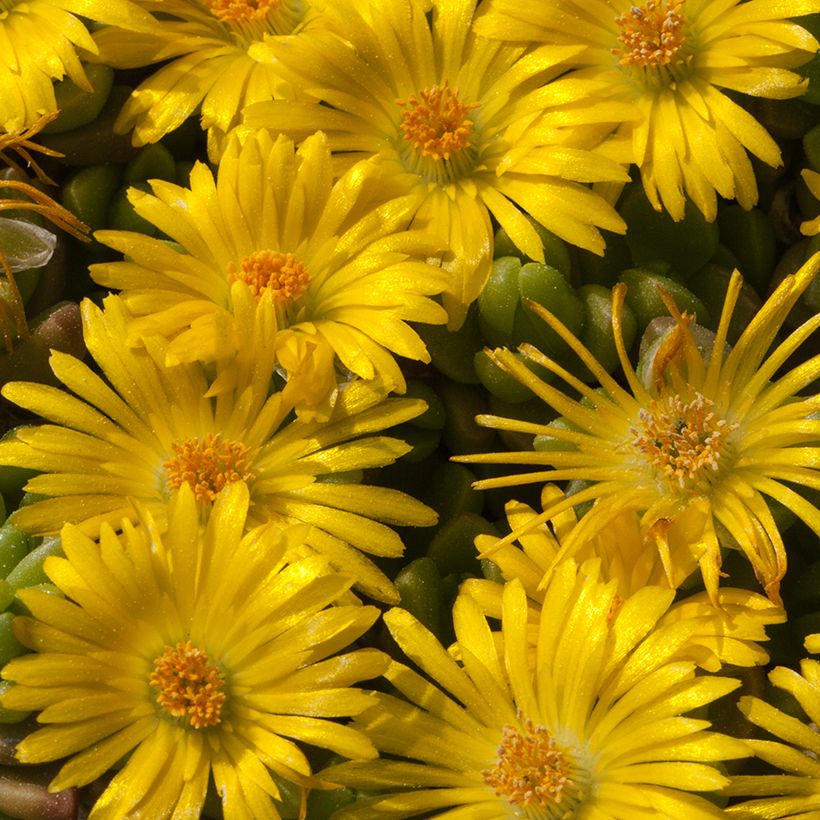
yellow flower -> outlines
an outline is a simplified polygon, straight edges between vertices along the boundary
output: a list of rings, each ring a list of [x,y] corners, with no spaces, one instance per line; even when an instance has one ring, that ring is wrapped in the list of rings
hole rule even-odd
[[[811,193],[818,199],[820,199],[820,174],[810,169],[803,169],[802,176]],[[810,236],[820,234],[820,213],[813,220],[807,220],[800,225],[800,229],[803,234]]]
[[[334,351],[345,368],[363,379],[383,378],[403,393],[406,384],[393,355],[430,361],[424,344],[407,321],[442,323],[447,319],[442,307],[427,297],[440,292],[448,280],[444,271],[424,260],[439,249],[430,237],[407,229],[418,201],[410,195],[383,203],[384,178],[374,163],[361,163],[333,184],[330,157],[323,134],[312,135],[295,154],[293,143],[282,135],[274,142],[264,130],[249,137],[243,146],[232,140],[221,162],[216,183],[208,167],[200,163],[192,170],[190,190],[162,181],[153,181],[154,196],[133,190],[130,197],[138,213],[180,244],[177,251],[164,241],[125,231],[101,231],[96,237],[125,254],[128,260],[92,266],[92,277],[105,286],[122,289],[125,302],[137,319],[129,325],[129,344],[157,334],[169,340],[166,365],[230,356],[237,348],[236,301],[251,298],[269,314],[287,370],[301,367],[302,355],[289,354],[289,348],[300,343],[293,334],[307,335],[313,344],[328,347],[327,368],[313,376],[317,398],[337,388],[332,362]]]
[[[303,0],[138,0],[141,6],[160,15],[151,33],[138,36],[114,27],[105,28],[94,35],[102,61],[116,68],[134,68],[159,63],[164,64],[137,87],[123,108],[114,126],[120,134],[134,128],[133,141],[136,146],[155,142],[182,124],[188,118],[200,110],[202,128],[207,131],[209,159],[216,163],[222,154],[226,134],[240,122],[240,112],[245,105],[272,98],[283,91],[283,84],[273,66],[255,61],[248,52],[265,36],[289,34],[297,29],[309,29],[319,16],[316,11],[319,2]]]
[[[33,124],[43,115],[57,111],[53,82],[67,75],[77,86],[89,92],[91,88],[78,55],[78,50],[97,54],[97,48],[85,24],[85,19],[122,26],[133,37],[137,31],[147,31],[154,27],[155,20],[130,0],[4,0],[0,6],[0,49],[3,53],[0,72],[0,131],[19,131]]]
[[[618,604],[614,582],[602,582],[597,561],[586,562],[580,569],[569,559],[553,573],[540,617],[531,622],[524,588],[516,579],[504,586],[501,642],[496,641],[487,620],[469,597],[459,596],[453,610],[460,664],[405,610],[393,609],[383,617],[399,646],[427,678],[394,661],[385,674],[398,694],[376,694],[378,704],[355,719],[353,723],[381,752],[399,758],[339,764],[320,773],[322,779],[367,790],[392,792],[364,798],[337,813],[337,819],[427,816],[483,818],[519,817],[718,818],[721,810],[695,792],[712,792],[728,782],[713,763],[749,754],[740,741],[708,730],[708,721],[683,716],[691,710],[711,702],[739,685],[728,677],[696,676],[695,664],[675,658],[676,649],[689,635],[685,622],[666,629],[657,625],[673,598],[673,592],[650,587]]]
[[[814,278],[820,264],[820,254],[815,254],[799,272],[784,279],[747,327],[732,350],[727,349],[726,334],[742,283],[737,273],[732,277],[711,351],[703,354],[689,329],[690,317],[680,315],[670,297],[663,295],[676,323],[664,338],[642,380],[629,362],[622,339],[620,318],[625,292],[624,285],[613,289],[613,321],[615,340],[629,390],[617,383],[571,333],[546,310],[534,304],[531,308],[562,336],[602,384],[602,390],[594,390],[528,344],[520,348],[525,357],[548,368],[581,394],[580,402],[537,377],[508,350],[494,350],[488,356],[566,418],[569,429],[555,425],[537,425],[491,416],[479,417],[485,426],[550,436],[557,448],[536,452],[486,454],[458,457],[463,461],[551,466],[557,468],[476,482],[482,488],[517,485],[536,481],[581,479],[591,485],[544,511],[542,521],[570,506],[598,500],[563,544],[559,557],[570,554],[599,533],[624,509],[642,512],[641,526],[646,530],[696,514],[701,516],[698,557],[707,590],[716,604],[722,546],[742,549],[770,598],[779,604],[779,583],[786,570],[786,550],[764,495],[784,505],[820,534],[820,512],[786,483],[817,488],[820,423],[811,417],[820,409],[820,395],[798,395],[820,376],[820,356],[813,357],[782,375],[777,372],[820,325],[820,315],[815,315],[768,352],[789,311]]]
[[[99,545],[68,524],[61,533],[65,558],[48,558],[44,571],[66,597],[28,589],[20,595],[30,615],[16,619],[15,634],[34,652],[4,666],[3,677],[14,682],[3,703],[11,709],[39,710],[40,727],[16,746],[22,762],[37,763],[68,757],[50,785],[55,790],[88,784],[124,759],[124,764],[96,802],[90,817],[196,817],[202,808],[211,775],[227,818],[280,817],[272,801],[281,796],[274,778],[305,786],[312,771],[300,744],[318,745],[347,756],[373,756],[376,752],[364,735],[332,719],[356,714],[371,704],[370,697],[350,684],[381,674],[387,659],[374,649],[340,653],[368,629],[379,615],[375,606],[332,606],[352,580],[336,574],[323,574],[321,560],[309,559],[286,565],[284,538],[276,527],[259,528],[244,536],[249,500],[246,485],[236,482],[217,499],[204,534],[198,532],[198,513],[193,493],[185,486],[170,504],[168,533],[160,538],[148,517],[136,528],[127,524],[121,536],[103,526]]]
[[[270,39],[253,51],[257,57],[275,62],[278,72],[305,95],[248,107],[244,121],[251,127],[267,127],[300,140],[317,130],[324,131],[340,169],[376,153],[396,184],[425,195],[415,219],[442,233],[453,253],[442,262],[454,277],[443,298],[453,327],[461,324],[467,307],[482,290],[491,269],[493,235],[489,216],[493,215],[520,249],[530,257],[543,261],[542,242],[522,210],[570,243],[602,253],[604,244],[597,227],[623,232],[624,224],[608,203],[579,183],[627,179],[621,165],[585,150],[599,142],[598,122],[612,111],[600,112],[588,99],[597,87],[594,83],[549,87],[549,81],[565,70],[565,61],[577,54],[578,47],[546,46],[532,52],[475,37],[470,30],[476,0],[432,4],[419,0],[376,3],[341,0],[325,10],[326,28],[312,36]],[[536,133],[529,126],[556,97],[568,104],[568,112]]]
[[[676,590],[697,565],[692,542],[702,524],[703,511],[692,510],[672,525],[659,521],[648,533],[641,530],[638,513],[628,511],[616,516],[604,529],[577,550],[577,561],[595,559],[600,562],[602,581],[615,581],[616,599],[621,600],[644,593],[645,588]],[[678,598],[658,623],[662,627],[684,619],[693,629],[690,639],[681,649],[680,659],[691,660],[707,671],[716,672],[725,664],[748,666],[766,664],[770,658],[757,642],[768,640],[764,626],[785,621],[785,612],[763,596],[744,589],[721,588],[717,594],[718,607],[714,606],[705,592],[678,593]],[[489,558],[500,570],[505,580],[518,579],[525,588],[532,612],[537,613],[543,604],[550,571],[563,544],[579,524],[572,509],[561,511],[548,524],[537,520],[537,514],[530,506],[511,500],[505,507],[509,526],[517,535],[517,543],[506,543],[500,538],[489,535],[476,536],[475,544],[482,558]],[[501,619],[503,584],[488,580],[466,579],[459,590],[475,600],[487,616]],[[548,484],[542,493],[543,508],[547,509],[565,496],[556,488]]]
[[[781,164],[780,149],[764,128],[723,90],[773,99],[786,99],[803,93],[807,82],[790,69],[808,61],[819,45],[809,33],[787,19],[820,11],[819,0],[790,0],[774,5],[767,0],[724,0],[664,0],[593,2],[585,0],[559,0],[547,3],[536,0],[491,0],[488,14],[479,21],[476,30],[487,36],[513,41],[566,43],[585,47],[568,79],[594,78],[608,84],[611,98],[634,104],[640,116],[621,123],[613,121],[617,142],[624,143],[641,172],[645,191],[656,209],[664,208],[677,220],[682,218],[687,195],[710,221],[716,217],[717,195],[739,201],[747,210],[757,202],[756,182],[747,151],[773,167]]]
[[[734,796],[753,796],[757,798],[728,807],[726,816],[738,820],[801,818],[805,820],[820,815],[820,735],[816,729],[820,719],[820,663],[811,659],[803,659],[800,672],[779,666],[768,674],[772,684],[788,693],[798,702],[811,722],[806,723],[751,695],[740,698],[739,707],[750,721],[785,742],[763,739],[754,739],[746,741],[757,756],[777,769],[782,770],[783,774],[735,776],[725,793]],[[811,652],[820,652],[820,633],[806,637],[806,648]]]
[[[436,514],[419,502],[393,489],[322,480],[335,474],[387,465],[410,449],[403,441],[372,434],[418,415],[426,406],[419,400],[386,398],[382,385],[356,380],[342,389],[328,421],[289,420],[289,388],[268,395],[273,366],[269,326],[259,321],[248,346],[250,354],[225,364],[228,372],[209,382],[200,364],[164,368],[165,349],[160,343],[135,351],[124,346],[125,312],[117,297],[108,297],[104,313],[87,301],[82,307],[86,344],[111,386],[76,358],[53,351],[51,361],[55,374],[75,395],[36,383],[12,382],[4,386],[2,395],[52,423],[19,429],[15,439],[0,443],[0,463],[25,466],[42,472],[27,483],[27,490],[49,497],[17,510],[14,520],[19,528],[40,533],[58,532],[64,522],[81,524],[83,531],[95,535],[103,521],[118,527],[123,517],[133,518],[132,498],[144,503],[162,528],[167,504],[175,489],[187,483],[193,487],[204,515],[225,484],[247,483],[251,499],[248,523],[313,524],[304,548],[323,554],[335,568],[349,573],[366,594],[395,603],[399,597],[391,582],[364,553],[396,557],[403,552],[402,542],[388,524],[430,525]]]

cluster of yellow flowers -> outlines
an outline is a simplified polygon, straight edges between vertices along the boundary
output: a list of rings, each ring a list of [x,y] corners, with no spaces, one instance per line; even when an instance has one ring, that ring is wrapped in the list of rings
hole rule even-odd
[[[464,579],[452,604],[453,644],[446,648],[402,603],[388,568],[405,550],[395,527],[431,527],[437,513],[406,492],[379,484],[379,471],[413,449],[392,429],[425,413],[425,401],[407,394],[406,373],[431,361],[419,324],[459,329],[491,276],[497,228],[521,257],[544,263],[543,229],[584,252],[604,254],[606,237],[632,230],[614,208],[633,168],[652,207],[680,222],[690,201],[710,223],[721,198],[751,209],[759,198],[754,165],[780,166],[779,145],[746,109],[743,96],[783,100],[804,94],[808,82],[794,70],[813,58],[819,44],[797,18],[820,13],[818,0],[251,0],[0,0],[0,130],[25,161],[39,120],[56,112],[55,79],[90,89],[86,69],[94,63],[142,73],[113,127],[140,146],[156,142],[196,115],[207,135],[207,159],[194,164],[187,184],[156,180],[127,194],[135,213],[157,233],[99,229],[94,238],[112,252],[89,273],[109,294],[80,306],[88,362],[56,349],[49,358],[56,384],[8,380],[1,395],[38,419],[0,440],[0,465],[30,470],[29,501],[9,516],[15,529],[60,540],[45,564],[48,586],[17,591],[16,639],[28,650],[3,666],[2,709],[35,713],[40,725],[15,745],[20,763],[60,762],[51,791],[88,786],[91,818],[284,817],[333,818],[801,818],[820,817],[820,663],[772,670],[771,682],[795,696],[811,724],[747,694],[738,703],[747,720],[784,741],[757,739],[710,723],[747,670],[768,664],[766,627],[787,620],[779,588],[787,568],[781,513],[820,535],[820,513],[810,499],[820,487],[820,356],[806,353],[820,314],[793,322],[795,305],[816,282],[820,252],[779,282],[745,329],[730,332],[743,281],[732,275],[714,333],[705,331],[663,290],[669,324],[636,369],[624,337],[626,285],[613,287],[610,328],[619,370],[605,366],[547,306],[528,305],[574,355],[578,368],[529,345],[487,351],[488,359],[563,417],[550,423],[482,414],[483,427],[539,438],[538,449],[458,455],[467,464],[523,464],[526,472],[481,478],[478,489],[542,485],[540,511],[516,499],[506,502],[509,535],[477,537],[476,555],[492,562],[492,579]],[[726,551],[745,555],[764,594],[720,583]],[[804,182],[816,196],[820,176],[808,169]],[[757,755],[761,773],[733,762]],[[572,495],[550,482],[575,481]]]

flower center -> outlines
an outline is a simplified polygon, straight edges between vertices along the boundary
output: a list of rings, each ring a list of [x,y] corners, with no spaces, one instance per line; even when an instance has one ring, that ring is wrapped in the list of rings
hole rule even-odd
[[[452,155],[457,154],[469,146],[474,124],[467,116],[470,110],[477,108],[480,104],[476,102],[465,104],[459,100],[457,91],[451,89],[446,81],[443,85],[435,86],[420,91],[418,97],[414,95],[407,100],[395,100],[404,110],[401,127],[405,139],[414,146],[424,157],[449,160]]]
[[[672,396],[663,405],[654,400],[648,408],[642,408],[638,415],[639,425],[629,428],[635,447],[667,478],[676,482],[682,488],[689,486],[707,469],[717,472],[722,449],[728,436],[738,425],[718,417],[714,411],[714,402],[696,392],[694,398],[686,404],[679,396]]]
[[[549,731],[542,725],[536,726],[527,719],[525,734],[508,724],[502,728],[502,739],[497,751],[497,760],[493,768],[482,771],[484,782],[494,790],[496,795],[505,798],[510,804],[528,807],[532,806],[549,809],[560,804],[567,795],[566,790],[573,787],[570,763]]]
[[[240,23],[263,20],[271,10],[277,10],[282,0],[205,0],[206,4],[216,18],[223,22],[230,23]]]
[[[643,6],[632,6],[630,11],[616,18],[619,30],[618,41],[622,45],[611,50],[613,55],[619,58],[621,65],[648,67],[666,66],[675,61],[684,41],[684,20],[682,12],[683,0],[649,0]]]
[[[234,264],[230,266],[228,273],[229,282],[244,281],[256,296],[260,296],[266,289],[271,290],[274,299],[279,305],[286,306],[297,300],[306,290],[310,281],[310,276],[302,263],[291,253],[284,254],[270,250],[254,251],[242,260],[238,272]]]
[[[194,647],[190,640],[184,643],[180,642],[174,647],[165,645],[163,653],[154,660],[154,669],[149,678],[150,685],[158,690],[156,699],[158,704],[175,717],[185,719],[192,728],[199,729],[220,723],[222,708],[227,697],[221,690],[224,684],[224,678],[216,666],[210,664],[207,653]]]
[[[219,434],[209,434],[203,438],[194,438],[172,444],[175,456],[164,463],[169,488],[176,489],[186,482],[193,488],[197,500],[204,503],[213,502],[218,494],[226,484],[241,481],[249,481],[255,476],[251,471],[252,461],[249,457],[250,449],[238,441],[222,441]]]

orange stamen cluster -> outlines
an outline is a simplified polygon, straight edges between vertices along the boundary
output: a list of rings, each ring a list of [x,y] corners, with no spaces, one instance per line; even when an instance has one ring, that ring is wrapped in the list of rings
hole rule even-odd
[[[738,426],[718,417],[714,411],[714,402],[696,392],[695,397],[686,404],[678,395],[670,396],[663,405],[654,400],[648,409],[643,407],[638,414],[639,425],[629,428],[635,446],[663,476],[676,482],[682,488],[697,479],[703,469],[718,470],[721,450],[729,433]]]
[[[281,0],[205,0],[214,16],[222,22],[231,23],[242,23],[261,20],[265,19],[269,11],[275,10],[279,7]]]
[[[158,690],[156,702],[174,717],[185,719],[192,728],[199,729],[220,724],[221,712],[226,699],[225,693],[221,691],[225,682],[218,668],[210,664],[207,653],[193,646],[190,640],[184,643],[180,642],[174,647],[166,646],[162,654],[154,660],[154,669],[149,678],[150,685]]]
[[[274,300],[281,305],[289,305],[300,297],[309,285],[310,277],[303,264],[291,253],[281,253],[269,250],[254,251],[242,260],[239,271],[232,265],[228,273],[229,281],[244,281],[256,296],[260,296],[266,289],[272,291]]]
[[[203,438],[195,438],[173,443],[174,457],[164,463],[169,488],[176,489],[187,482],[192,488],[198,501],[205,503],[213,502],[218,494],[226,484],[250,480],[255,476],[251,471],[252,461],[249,457],[250,450],[240,442],[232,441],[222,441],[219,434],[209,434]]]
[[[421,90],[418,97],[414,95],[407,100],[396,100],[397,104],[405,108],[401,125],[404,138],[418,149],[422,156],[446,160],[468,147],[474,126],[473,122],[467,116],[469,112],[479,106],[478,102],[465,104],[459,100],[457,91],[452,90],[446,82],[442,85]]]
[[[504,798],[513,805],[549,808],[560,804],[564,796],[564,788],[572,785],[569,763],[550,732],[542,725],[537,726],[527,719],[524,733],[509,725],[505,725],[502,730],[502,739],[497,751],[498,756],[495,766],[482,772],[483,781],[493,789],[496,795]]]
[[[624,66],[665,66],[674,61],[684,42],[684,19],[682,13],[683,0],[649,0],[642,6],[633,6],[629,12],[616,18],[616,23],[619,28],[618,40],[622,47],[613,48],[612,52]]]

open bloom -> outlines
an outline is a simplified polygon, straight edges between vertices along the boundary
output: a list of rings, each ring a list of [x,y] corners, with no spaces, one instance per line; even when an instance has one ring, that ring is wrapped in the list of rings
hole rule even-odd
[[[340,168],[377,153],[396,183],[425,195],[415,218],[443,235],[453,253],[442,261],[454,277],[443,298],[453,326],[461,325],[467,306],[479,295],[490,271],[493,236],[489,215],[493,215],[522,251],[534,259],[543,260],[542,242],[522,210],[570,243],[602,253],[604,244],[597,227],[623,232],[624,224],[607,202],[579,183],[627,179],[621,165],[585,150],[598,142],[597,123],[613,111],[600,112],[589,100],[595,83],[548,86],[580,49],[576,46],[546,46],[532,52],[475,37],[470,28],[476,0],[431,4],[418,0],[378,3],[341,0],[324,11],[326,29],[307,37],[270,38],[253,52],[261,60],[270,59],[284,78],[305,95],[249,106],[244,121],[251,127],[267,127],[300,140],[316,130],[324,131]],[[554,102],[567,103],[568,110],[536,131],[529,126]]]
[[[192,486],[204,516],[225,484],[245,483],[250,491],[249,523],[312,524],[305,548],[324,554],[334,567],[349,572],[365,592],[386,601],[399,601],[392,583],[362,552],[396,557],[403,552],[402,541],[387,524],[434,524],[435,513],[399,491],[353,483],[323,481],[334,474],[388,465],[410,448],[403,442],[374,433],[418,415],[426,406],[419,400],[386,398],[383,385],[356,380],[342,389],[328,421],[291,419],[290,385],[269,395],[273,365],[269,327],[259,321],[247,348],[251,354],[232,360],[224,387],[221,374],[210,382],[200,364],[164,368],[163,345],[133,350],[124,346],[125,311],[117,297],[109,297],[103,312],[87,301],[82,305],[86,344],[111,386],[75,357],[53,351],[51,361],[55,374],[74,394],[35,383],[14,382],[4,385],[3,396],[52,422],[19,429],[15,438],[0,443],[0,463],[29,467],[42,472],[29,481],[26,489],[49,497],[17,510],[14,521],[20,528],[39,533],[58,532],[64,522],[80,523],[84,531],[95,535],[103,521],[115,526],[134,515],[131,499],[142,501],[163,528],[172,492],[184,484]]]
[[[35,123],[41,116],[57,111],[53,82],[67,76],[80,88],[90,92],[91,88],[81,63],[78,50],[97,54],[97,48],[82,18],[119,26],[128,31],[127,36],[134,36],[137,31],[150,31],[156,24],[151,16],[129,0],[4,0],[0,6],[0,45],[3,53],[0,68],[0,130],[17,131]]]
[[[665,298],[676,322],[659,347],[643,383],[628,360],[622,337],[620,316],[625,286],[613,288],[613,321],[615,341],[629,390],[615,381],[576,338],[548,311],[535,304],[531,307],[563,337],[601,383],[602,390],[593,389],[529,345],[521,347],[524,356],[554,372],[582,396],[579,402],[536,376],[508,350],[494,350],[489,357],[565,417],[569,429],[489,416],[479,417],[483,425],[553,437],[557,448],[536,452],[486,454],[458,457],[464,461],[552,466],[556,468],[477,482],[483,488],[549,480],[582,479],[591,485],[543,511],[543,521],[565,508],[593,500],[597,501],[562,545],[559,558],[578,549],[626,509],[641,511],[641,526],[647,530],[695,514],[701,516],[698,559],[709,594],[716,603],[722,546],[742,549],[771,599],[779,604],[779,583],[786,570],[785,548],[765,496],[780,502],[820,534],[820,512],[788,484],[818,488],[820,422],[812,417],[820,407],[820,395],[799,395],[820,376],[820,356],[816,355],[780,375],[780,369],[820,325],[820,315],[815,315],[769,351],[787,315],[820,268],[818,253],[795,274],[785,277],[730,350],[725,339],[742,280],[737,273],[731,278],[714,343],[707,355],[700,350],[689,327],[690,318],[680,314],[670,298]]]
[[[96,237],[125,254],[128,260],[92,266],[92,276],[103,285],[120,289],[130,312],[138,317],[129,326],[129,341],[136,344],[142,336],[159,335],[169,340],[166,364],[198,360],[209,361],[232,354],[238,346],[235,303],[241,298],[255,300],[259,310],[270,312],[280,364],[295,368],[287,354],[295,334],[309,337],[300,341],[325,346],[330,366],[336,353],[344,368],[365,379],[381,377],[403,392],[405,381],[393,355],[430,361],[424,344],[407,322],[445,322],[446,313],[428,297],[441,291],[449,280],[445,272],[424,260],[440,248],[429,236],[407,230],[418,200],[407,195],[383,204],[384,176],[372,162],[356,166],[334,184],[325,136],[312,135],[295,154],[293,143],[282,135],[275,142],[264,130],[247,138],[243,146],[233,140],[220,163],[217,182],[207,166],[197,163],[191,174],[190,190],[158,179],[152,183],[154,196],[133,190],[130,198],[139,214],[180,244],[177,251],[158,239],[124,231],[101,231]],[[315,388],[317,395],[330,393],[337,385],[331,365]]]
[[[745,589],[723,587],[717,591],[718,606],[714,606],[705,592],[687,593],[677,588],[697,566],[697,537],[705,511],[691,508],[690,513],[671,524],[661,521],[648,531],[642,530],[637,512],[626,510],[577,550],[577,562],[594,559],[600,562],[602,581],[614,581],[617,599],[623,600],[633,595],[646,595],[645,588],[678,589],[678,598],[659,621],[657,627],[667,627],[677,621],[687,621],[691,638],[680,648],[680,659],[693,660],[703,669],[716,673],[725,664],[748,666],[765,664],[770,659],[758,642],[767,640],[765,626],[785,621],[786,613],[763,596]],[[475,544],[481,555],[489,558],[497,565],[506,581],[519,579],[527,594],[533,620],[543,605],[552,567],[561,547],[579,524],[572,508],[560,512],[549,522],[538,522],[535,510],[517,501],[509,501],[505,508],[511,531],[518,533],[517,542],[506,543],[499,537],[484,534],[476,537]],[[472,597],[488,617],[501,619],[504,584],[475,578],[464,580],[460,592]],[[548,508],[564,497],[556,487],[547,484],[542,493],[543,507]]]
[[[601,581],[598,562],[587,562],[579,568],[569,559],[552,576],[540,617],[531,622],[525,592],[518,580],[504,586],[501,641],[496,641],[487,621],[470,597],[459,596],[453,610],[460,664],[407,611],[394,609],[383,617],[399,646],[427,678],[394,661],[385,674],[397,694],[376,694],[377,703],[353,722],[389,759],[344,763],[321,772],[325,780],[383,793],[361,799],[337,813],[339,820],[356,818],[430,816],[475,818],[644,817],[719,818],[720,809],[693,791],[714,791],[728,782],[713,763],[749,754],[740,741],[708,730],[709,722],[683,715],[729,692],[739,684],[726,677],[696,676],[694,663],[674,659],[676,648],[686,640],[686,625],[677,625],[676,636],[655,626],[673,599],[672,591],[649,587],[620,603],[613,584]],[[538,637],[533,651],[530,632]]]
[[[769,675],[772,684],[793,696],[808,717],[809,724],[753,696],[745,696],[740,699],[739,707],[750,721],[779,740],[754,739],[746,741],[757,756],[784,773],[736,776],[725,792],[731,795],[753,796],[753,799],[734,805],[727,809],[727,816],[736,820],[780,820],[816,817],[820,811],[820,736],[816,728],[820,722],[820,663],[812,659],[803,659],[800,672],[783,667],[776,667]],[[811,652],[820,652],[820,633],[806,637],[806,648]]]
[[[117,27],[108,27],[94,34],[101,61],[117,68],[134,68],[159,63],[163,64],[137,87],[121,111],[115,126],[122,134],[134,128],[133,141],[136,146],[155,142],[182,124],[187,118],[200,111],[202,128],[207,131],[209,159],[217,163],[224,148],[225,136],[240,120],[241,108],[251,103],[272,98],[283,89],[274,66],[258,62],[250,54],[252,47],[267,35],[286,35],[297,29],[309,29],[318,20],[317,1],[297,0],[138,0],[141,6],[158,14],[157,23],[150,32],[139,36]]]
[[[536,0],[490,0],[487,13],[477,24],[477,31],[487,36],[514,41],[583,44],[584,51],[575,60],[571,79],[593,78],[608,84],[608,98],[630,103],[640,112],[638,118],[613,123],[617,142],[625,142],[631,158],[640,168],[646,194],[657,210],[664,208],[677,220],[682,218],[687,195],[710,221],[716,217],[717,197],[736,198],[747,210],[757,201],[757,186],[747,151],[773,167],[781,164],[780,149],[764,128],[723,90],[772,99],[784,99],[803,94],[807,82],[791,69],[809,60],[819,45],[810,33],[787,18],[820,12],[820,0],[790,0],[774,5],[767,0],[715,2],[711,0],[611,0],[591,3],[586,0],[559,0],[547,3]]]
[[[199,817],[211,775],[227,818],[280,817],[272,801],[281,795],[275,779],[305,785],[312,771],[300,744],[318,745],[347,756],[375,756],[375,750],[365,736],[333,719],[354,715],[370,705],[370,698],[351,684],[381,674],[387,660],[375,650],[341,653],[377,619],[376,607],[334,604],[353,579],[325,573],[316,558],[285,565],[285,538],[276,527],[261,527],[244,536],[249,499],[247,487],[235,482],[217,500],[205,531],[200,534],[194,493],[185,485],[170,505],[168,532],[161,538],[148,517],[119,535],[104,526],[99,545],[68,524],[61,535],[65,558],[49,557],[44,570],[66,598],[32,589],[20,593],[30,614],[15,621],[16,635],[34,652],[4,666],[3,677],[14,682],[3,703],[10,708],[39,711],[41,727],[16,746],[20,761],[36,763],[68,758],[50,785],[55,790],[88,784],[124,759],[124,763],[96,802],[91,817]]]

